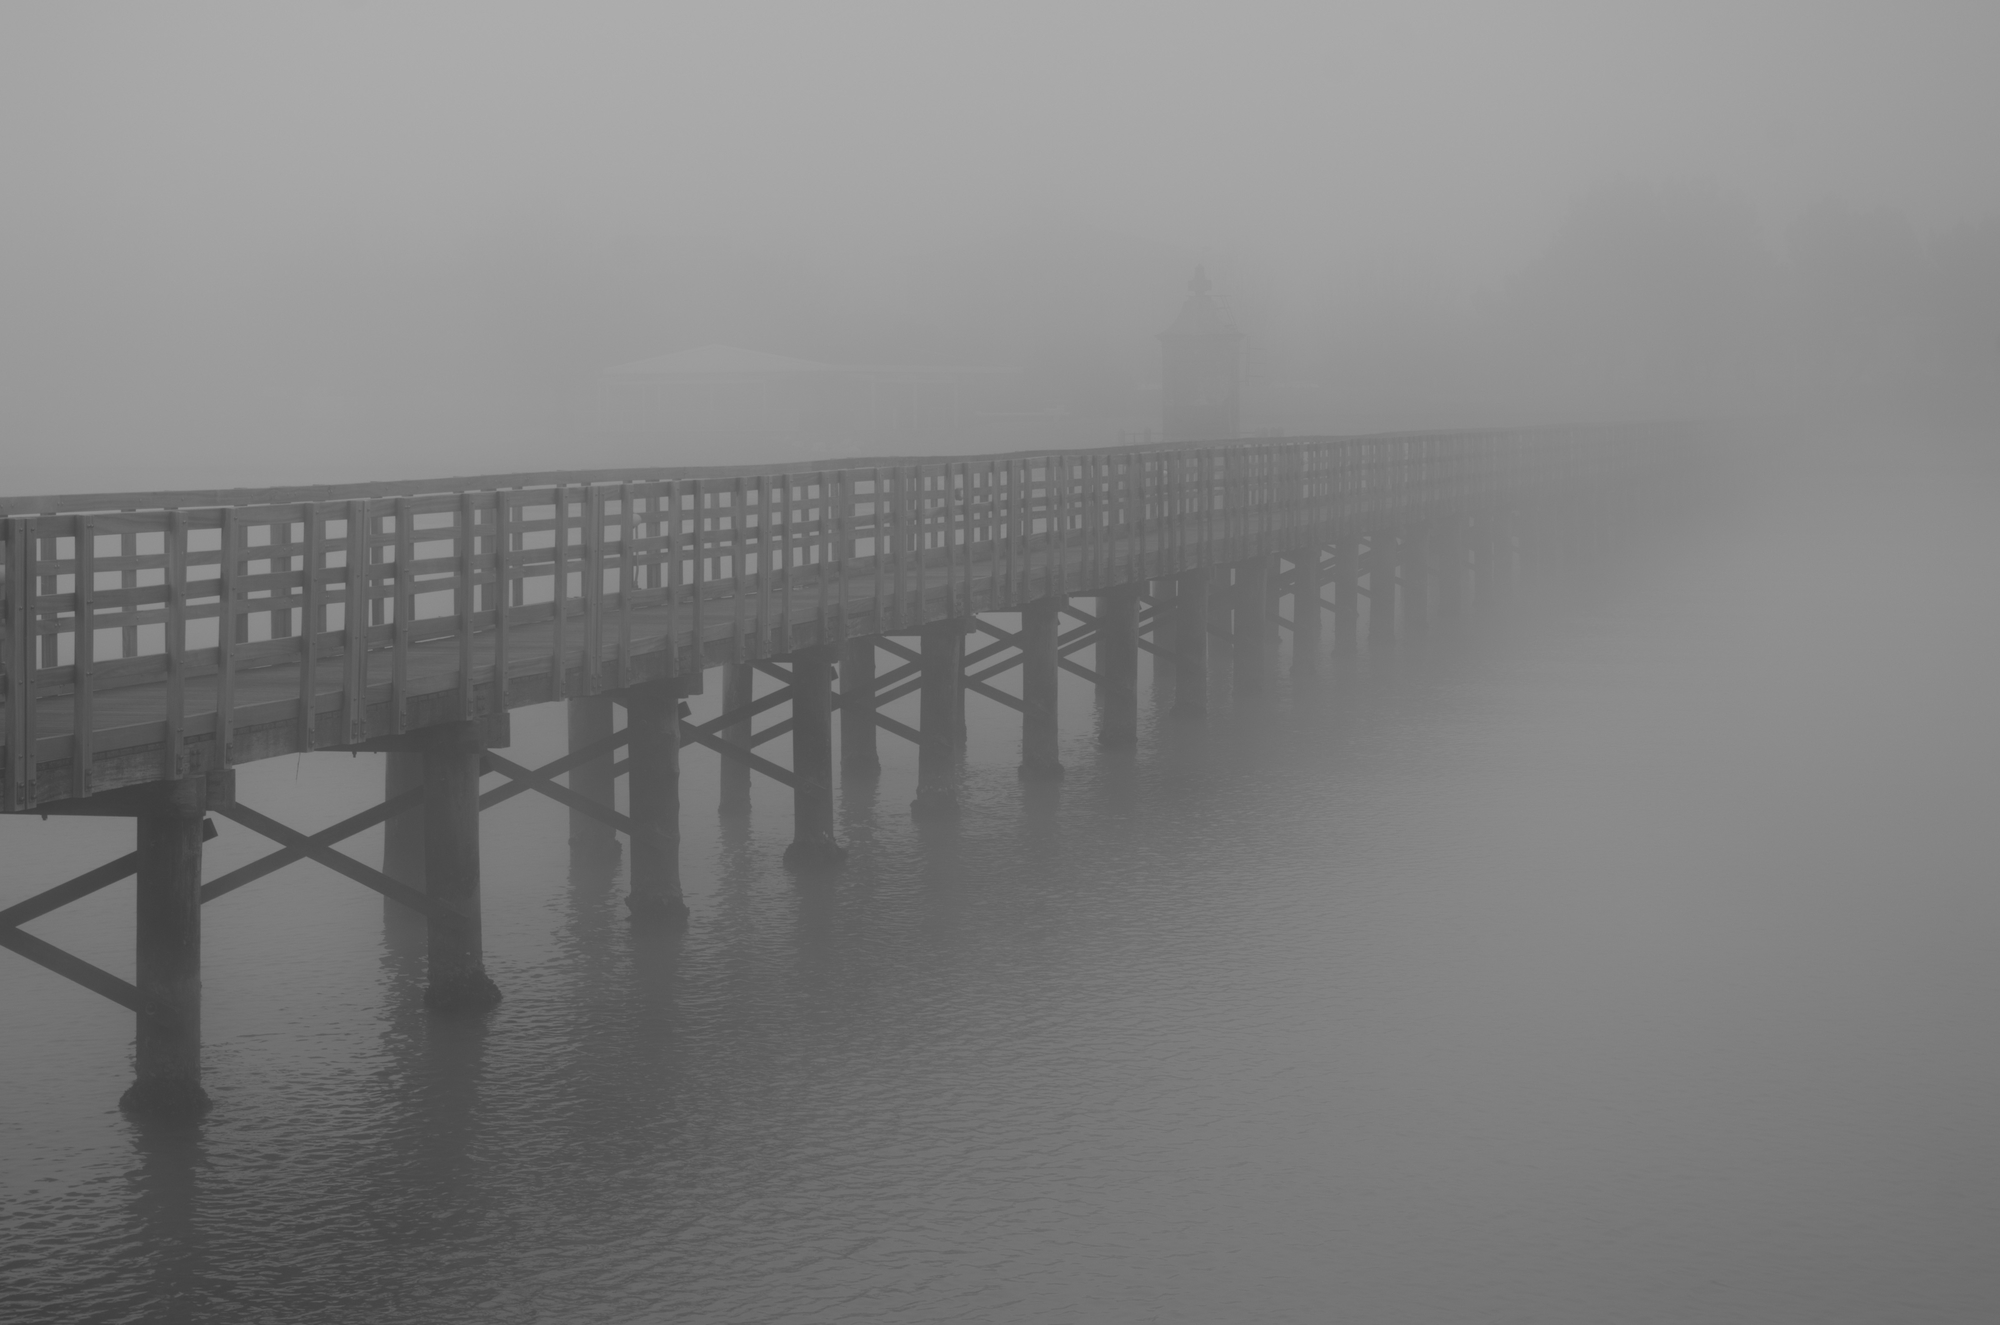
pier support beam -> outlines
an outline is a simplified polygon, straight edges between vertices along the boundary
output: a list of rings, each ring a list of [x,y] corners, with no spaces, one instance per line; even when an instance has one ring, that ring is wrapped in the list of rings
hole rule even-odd
[[[1095,653],[1100,709],[1099,743],[1111,749],[1135,745],[1138,734],[1138,636],[1139,584],[1132,584],[1105,591],[1097,600],[1099,622]]]
[[[871,777],[879,773],[878,729],[875,721],[877,664],[875,636],[864,636],[847,640],[842,647],[840,667],[840,709],[841,767],[843,776]]]
[[[396,881],[422,891],[425,885],[424,858],[424,823],[421,809],[411,809],[386,821],[383,832],[382,872]],[[422,788],[424,779],[424,761],[421,752],[398,750],[385,754],[384,802]],[[385,896],[383,903],[384,924],[402,932],[413,932],[424,922],[421,914]]]
[[[1177,579],[1173,615],[1173,645],[1175,668],[1174,714],[1189,717],[1203,717],[1207,710],[1210,573],[1206,567],[1183,572]]]
[[[568,838],[572,868],[602,866],[616,860],[620,849],[615,830],[608,824],[572,807],[568,813]],[[610,694],[568,698],[567,703],[568,750],[574,751],[610,736],[614,729],[614,702]],[[615,775],[612,770],[612,757],[609,753],[571,769],[567,782],[572,793],[610,810],[615,804]]]
[[[1020,776],[1033,780],[1059,780],[1065,773],[1060,760],[1057,704],[1059,667],[1058,630],[1062,596],[1049,596],[1030,603],[1022,611],[1020,642],[1023,669],[1022,690],[1023,701]]]
[[[921,670],[918,775],[916,795],[910,812],[917,818],[948,819],[958,815],[958,760],[962,744],[963,688],[962,684],[964,627],[958,619],[927,624],[921,631]]]
[[[690,914],[682,893],[680,870],[680,764],[679,711],[683,686],[670,680],[634,687],[620,694],[627,712],[629,818],[633,824],[628,907],[634,922],[684,926]]]
[[[1269,660],[1267,635],[1269,557],[1259,556],[1240,561],[1234,568],[1232,643],[1234,656],[1233,685],[1238,693],[1259,693],[1265,688],[1265,673]]]
[[[739,760],[726,757],[720,761],[719,779],[720,787],[719,813],[726,817],[748,816],[751,806],[751,767]],[[721,668],[723,680],[722,711],[726,713],[749,705],[753,699],[754,669],[751,663],[725,663]],[[746,719],[722,729],[721,738],[748,750],[752,733],[751,720]]]
[[[500,1002],[501,995],[483,968],[479,823],[479,784],[484,729],[477,723],[463,721],[428,729],[422,735],[426,798],[423,811],[426,885],[430,897],[450,914],[431,916],[428,927],[428,983],[425,1004],[442,1011],[481,1012]]]
[[[832,692],[838,646],[828,645],[797,651],[789,657],[792,674],[792,739],[794,784],[794,839],[783,854],[784,865],[797,870],[824,870],[840,865],[847,857],[847,850],[838,843],[834,832]]]
[[[137,1014],[134,1082],[121,1096],[120,1107],[131,1112],[164,1117],[195,1117],[210,1106],[201,1084],[201,896],[203,818],[207,807],[205,778],[193,777],[158,784],[137,815],[136,989],[157,1012]]]

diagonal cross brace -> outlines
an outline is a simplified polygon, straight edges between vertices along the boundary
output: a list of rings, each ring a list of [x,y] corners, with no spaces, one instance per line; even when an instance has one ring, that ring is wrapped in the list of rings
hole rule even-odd
[[[484,756],[490,770],[510,779],[509,789],[533,790],[630,835],[636,835],[636,826],[630,818],[609,807],[585,797],[554,781],[555,774],[542,769],[531,769],[490,751]],[[485,808],[486,794],[481,795],[481,809]]]
[[[19,926],[137,873],[139,858],[138,852],[131,852],[61,884],[55,886],[0,911],[0,928]],[[203,818],[203,842],[214,839],[218,834],[211,819]]]
[[[418,788],[362,812],[308,837],[219,877],[202,887],[201,900],[206,903],[299,860],[313,856],[314,852],[422,805],[425,792]],[[300,837],[287,827],[286,832]]]
[[[434,920],[459,921],[464,918],[455,910],[434,900],[424,892],[398,881],[238,802],[226,807],[218,807],[218,812],[252,830],[281,843],[365,886]],[[372,813],[388,809],[404,799],[400,797],[376,808]],[[203,888],[203,902],[211,899],[215,884]]]
[[[0,945],[107,999],[169,1028],[178,1021],[164,1005],[146,996],[134,985],[36,936],[11,926],[0,927]]]

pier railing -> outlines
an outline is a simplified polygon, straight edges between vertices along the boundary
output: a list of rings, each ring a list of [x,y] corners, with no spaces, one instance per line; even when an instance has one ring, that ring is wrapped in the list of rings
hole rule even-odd
[[[1186,570],[1308,543],[1328,529],[1438,519],[1471,505],[1532,500],[1645,438],[1638,430],[1496,431],[1267,440],[1064,453],[844,461],[826,465],[504,475],[333,488],[0,499],[0,679],[4,679],[5,810],[139,781],[179,777],[281,752],[353,744],[375,735],[794,649]]]

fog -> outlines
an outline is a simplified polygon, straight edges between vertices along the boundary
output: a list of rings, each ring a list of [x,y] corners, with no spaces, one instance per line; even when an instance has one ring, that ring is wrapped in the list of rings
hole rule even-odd
[[[10,492],[297,482],[699,458],[695,438],[610,436],[591,405],[603,368],[710,342],[836,363],[975,364],[1007,372],[1013,409],[1062,444],[1105,444],[1158,427],[1157,340],[1197,263],[1207,265],[1246,339],[1246,431],[1312,433],[1587,417],[1921,409],[1957,427],[1993,417],[2000,338],[2000,174],[1989,166],[2000,95],[1987,67],[2000,19],[1983,3],[1141,5],[185,5],[10,5],[0,30],[0,434]]]

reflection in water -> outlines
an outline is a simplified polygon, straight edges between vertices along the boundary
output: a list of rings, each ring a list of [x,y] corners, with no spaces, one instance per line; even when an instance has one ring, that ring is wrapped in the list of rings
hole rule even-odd
[[[563,813],[526,807],[487,824],[489,962],[507,1000],[485,1020],[440,1020],[422,1009],[422,937],[392,930],[364,962],[314,958],[351,924],[334,895],[304,884],[268,902],[269,956],[230,934],[214,997],[273,1003],[272,1024],[217,1035],[214,1115],[191,1130],[137,1127],[79,1084],[70,1117],[10,1115],[11,1145],[62,1150],[61,1181],[0,1193],[0,1317],[26,1321],[1256,1320],[1832,1321],[2000,1319],[1989,1102],[2000,1084],[1986,1043],[2000,988],[1987,952],[2000,836],[1990,812],[2000,626],[1975,612],[2000,545],[1984,506],[1880,488],[1863,505],[1833,492],[1674,555],[1622,568],[1608,597],[1601,565],[1531,579],[1417,641],[1376,639],[1238,698],[1219,649],[1209,723],[1172,720],[1171,683],[1147,676],[1140,748],[1099,750],[1087,695],[1065,693],[1064,782],[1019,780],[1015,715],[977,705],[959,823],[911,822],[911,752],[886,738],[881,778],[842,782],[837,814],[853,860],[838,877],[783,871],[789,804],[763,789],[752,819],[717,820],[711,767],[688,759],[686,934],[631,926],[619,866],[563,874]],[[1858,508],[1897,530],[1864,546],[1851,536]]]

